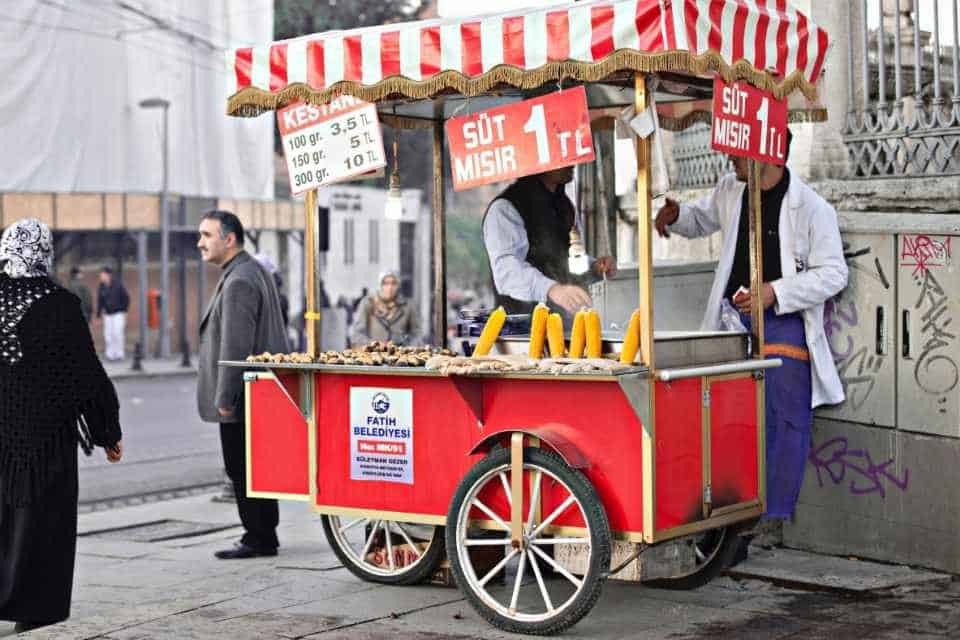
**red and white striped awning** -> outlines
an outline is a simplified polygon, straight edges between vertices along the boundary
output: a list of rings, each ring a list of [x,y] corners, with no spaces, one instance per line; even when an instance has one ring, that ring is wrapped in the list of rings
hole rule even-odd
[[[784,0],[590,0],[561,7],[519,11],[454,20],[431,20],[319,34],[259,46],[238,48],[227,53],[228,114],[245,116],[301,99],[324,103],[334,95],[347,93],[371,101],[392,97],[428,98],[448,90],[474,96],[501,84],[530,89],[559,78],[596,81],[623,71],[643,72],[672,71],[703,75],[717,72],[728,80],[743,79],[783,97],[798,89],[813,102],[828,47],[828,34]]]

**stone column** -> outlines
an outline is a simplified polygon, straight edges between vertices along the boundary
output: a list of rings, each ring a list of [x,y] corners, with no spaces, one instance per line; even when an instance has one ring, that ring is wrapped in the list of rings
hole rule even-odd
[[[827,32],[832,44],[826,62],[820,97],[820,103],[828,109],[829,119],[826,123],[796,124],[791,127],[794,137],[788,166],[799,176],[811,181],[849,177],[849,163],[847,150],[843,142],[842,134],[847,113],[850,108],[848,104],[848,85],[856,79],[850,78],[848,70],[848,40],[857,36],[848,32],[848,11],[856,12],[854,23],[855,29],[859,19],[859,10],[848,2],[826,2],[811,0],[794,0],[794,6]]]

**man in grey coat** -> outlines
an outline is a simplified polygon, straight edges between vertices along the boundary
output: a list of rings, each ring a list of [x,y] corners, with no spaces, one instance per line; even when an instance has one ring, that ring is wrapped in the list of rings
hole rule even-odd
[[[243,369],[219,366],[223,360],[243,360],[249,355],[266,351],[280,353],[288,351],[278,292],[270,274],[243,249],[244,233],[242,224],[234,214],[219,209],[206,212],[200,224],[198,245],[203,260],[222,268],[222,275],[200,324],[200,348],[197,396],[199,415],[204,421],[219,423],[225,468],[234,485],[239,515],[246,532],[235,547],[214,553],[219,559],[235,559],[276,555],[278,544],[276,529],[278,522],[277,500],[255,499],[246,497],[246,479]]]

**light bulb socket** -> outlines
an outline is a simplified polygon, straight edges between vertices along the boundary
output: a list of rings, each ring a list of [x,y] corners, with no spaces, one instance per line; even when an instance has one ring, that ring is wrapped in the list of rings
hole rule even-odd
[[[584,245],[580,234],[576,227],[572,227],[569,234],[570,242],[568,256],[568,268],[572,275],[581,275],[585,273],[589,270],[589,263]]]

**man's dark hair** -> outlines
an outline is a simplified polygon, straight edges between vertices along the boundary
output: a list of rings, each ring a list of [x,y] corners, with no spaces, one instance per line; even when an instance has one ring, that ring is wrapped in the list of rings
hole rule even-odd
[[[69,274],[71,278],[75,277],[81,273],[81,269],[77,266],[73,266],[70,270]]]
[[[222,239],[226,239],[230,233],[234,233],[236,238],[237,246],[244,247],[244,229],[242,223],[236,215],[229,211],[216,209],[212,209],[203,214],[202,219],[218,220],[220,224],[220,234]]]
[[[113,271],[113,269],[108,265],[106,265],[102,267],[101,272],[104,273],[112,275]]]
[[[792,144],[793,136],[792,132],[789,127],[787,127],[786,136],[786,143],[784,161],[784,165],[789,160],[791,144]]]

